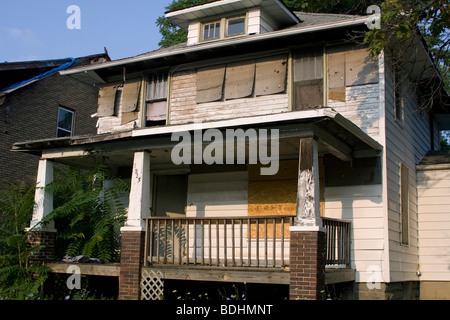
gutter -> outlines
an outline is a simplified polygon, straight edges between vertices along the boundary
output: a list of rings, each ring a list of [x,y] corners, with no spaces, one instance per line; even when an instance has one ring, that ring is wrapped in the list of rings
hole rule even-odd
[[[271,39],[299,34],[332,29],[357,25],[366,24],[371,21],[371,16],[366,16],[349,21],[338,22],[316,26],[312,26],[303,28],[297,28],[293,27],[277,31],[253,35],[242,38],[227,39],[215,42],[206,43],[175,49],[169,52],[165,51],[161,52],[155,51],[151,52],[147,55],[143,55],[104,63],[98,66],[88,66],[70,70],[60,71],[60,75],[72,75],[84,72],[99,70],[112,67],[125,65],[160,58],[201,51],[235,45],[251,43],[258,41]]]

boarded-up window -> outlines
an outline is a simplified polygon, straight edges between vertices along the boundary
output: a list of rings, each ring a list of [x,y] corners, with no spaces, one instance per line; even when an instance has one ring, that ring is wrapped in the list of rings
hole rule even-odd
[[[114,86],[107,86],[109,87],[100,88],[99,90],[98,103],[97,116],[100,117],[110,116],[114,115],[114,110],[116,94],[116,87]]]
[[[138,81],[128,82],[130,83],[125,83],[122,90],[122,113],[135,112],[138,106],[139,93],[140,91],[141,82],[139,79]]]
[[[217,101],[222,99],[224,78],[225,72],[225,68],[224,64],[219,66],[210,67],[198,69],[197,74],[197,88],[196,99],[197,103],[201,103],[208,102]]]
[[[259,59],[256,61],[255,92],[255,96],[267,95],[279,93],[285,91],[286,85],[286,81],[287,59],[286,55],[279,55]]]
[[[345,77],[346,86],[360,85],[364,84],[377,83],[378,81],[378,64],[376,59],[370,56],[368,50],[364,49],[360,49],[347,52],[346,56],[345,65],[346,66],[345,71],[346,72]]]
[[[225,99],[232,99],[248,97],[252,94],[253,90],[255,70],[255,61],[243,61],[245,62],[240,62],[228,64],[226,68],[225,91]]]
[[[345,81],[345,52],[338,52],[336,53],[329,53],[328,56],[328,98],[332,100],[342,101],[345,102],[345,94],[346,90]]]
[[[294,106],[295,110],[301,110],[318,107],[323,105],[323,68],[322,49],[318,49],[314,50],[310,50],[296,54],[295,56],[294,73]]]
[[[409,185],[409,170],[407,166],[400,162],[400,187],[401,205],[400,209],[401,219],[401,244],[409,244],[409,188],[408,183]]]
[[[341,47],[327,49],[328,71],[328,98],[332,100],[342,101],[345,102],[345,97],[346,87],[374,83],[378,83],[378,64],[376,59],[370,56],[369,52],[365,49],[351,50]]]

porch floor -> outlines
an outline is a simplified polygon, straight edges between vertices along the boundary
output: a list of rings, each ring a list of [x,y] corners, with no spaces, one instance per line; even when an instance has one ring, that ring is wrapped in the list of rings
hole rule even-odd
[[[189,265],[191,266],[163,265],[157,265],[150,267],[141,267],[144,269],[149,270],[159,271],[164,275],[164,279],[179,280],[213,281],[218,282],[241,282],[270,284],[282,284],[289,285],[290,278],[289,267],[284,268],[226,267],[212,267]],[[112,276],[118,277],[120,273],[120,263],[104,264],[98,264],[82,263],[74,264],[63,262],[46,263],[46,265],[55,273],[72,274],[68,269],[69,266],[74,265],[79,266],[81,275]],[[355,281],[355,269],[347,268],[326,268],[325,279],[326,284],[330,284]]]

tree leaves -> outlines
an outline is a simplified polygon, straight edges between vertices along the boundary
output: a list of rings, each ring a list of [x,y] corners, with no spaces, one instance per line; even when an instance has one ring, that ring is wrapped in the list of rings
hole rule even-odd
[[[55,209],[43,221],[54,220],[58,234],[57,244],[62,246],[58,249],[64,254],[74,256],[81,255],[91,258],[98,258],[106,262],[110,262],[118,258],[120,225],[122,226],[126,218],[126,213],[122,199],[129,194],[129,186],[123,180],[108,174],[108,168],[101,166],[89,172],[78,168],[70,168],[65,171],[58,171],[56,180],[46,188],[54,193]]]

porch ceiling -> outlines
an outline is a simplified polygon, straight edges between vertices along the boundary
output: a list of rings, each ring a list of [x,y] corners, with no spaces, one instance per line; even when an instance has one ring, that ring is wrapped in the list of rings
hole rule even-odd
[[[188,132],[192,133],[196,130],[218,129],[223,132],[227,129],[256,129],[279,130],[279,159],[297,158],[299,150],[299,138],[313,136],[317,138],[319,155],[332,154],[342,160],[350,160],[355,157],[375,156],[382,149],[381,145],[355,125],[330,108],[321,108],[312,110],[291,112],[274,115],[242,118],[197,124],[172,125],[163,127],[147,128],[125,132],[110,134],[73,137],[21,142],[13,145],[12,150],[34,154],[60,163],[82,167],[94,167],[102,162],[112,167],[132,167],[134,151],[145,150],[151,152],[152,164],[172,164],[171,153],[174,146],[179,145],[179,140],[171,141],[172,132]]]

